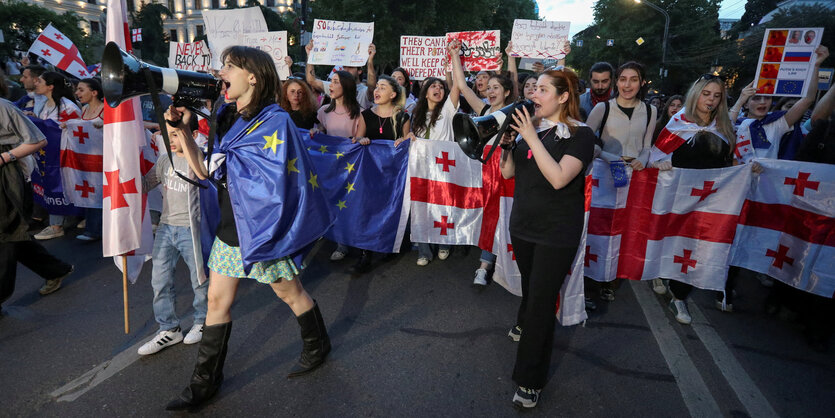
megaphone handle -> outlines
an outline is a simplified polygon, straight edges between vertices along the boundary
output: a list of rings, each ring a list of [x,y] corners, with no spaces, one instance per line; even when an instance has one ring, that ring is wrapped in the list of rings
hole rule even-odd
[[[498,147],[502,137],[508,128],[510,122],[510,118],[508,115],[504,120],[500,128],[497,133],[490,150],[487,155],[484,159],[478,158],[482,163],[486,164],[496,149]]]

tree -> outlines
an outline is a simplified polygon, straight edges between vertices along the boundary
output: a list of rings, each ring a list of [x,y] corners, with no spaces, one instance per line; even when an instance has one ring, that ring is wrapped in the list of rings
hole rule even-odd
[[[16,51],[27,51],[43,29],[50,23],[58,30],[74,42],[86,64],[97,63],[100,59],[100,53],[97,53],[103,43],[102,35],[98,34],[87,35],[79,26],[83,19],[73,12],[68,12],[60,15],[51,10],[39,6],[18,1],[11,1],[0,5],[0,28],[5,36],[5,43],[0,44],[0,51],[7,56],[14,55]]]
[[[172,12],[166,7],[161,4],[153,3],[144,3],[137,12],[133,13],[131,18],[134,27],[142,28],[142,42],[139,44],[142,60],[156,65],[168,67],[169,45],[166,34],[163,27],[163,17],[173,17]]]
[[[739,21],[735,23],[730,33],[732,38],[737,38],[739,34],[750,30],[753,26],[757,25],[762,18],[777,7],[779,0],[748,0],[745,5],[745,11]]]

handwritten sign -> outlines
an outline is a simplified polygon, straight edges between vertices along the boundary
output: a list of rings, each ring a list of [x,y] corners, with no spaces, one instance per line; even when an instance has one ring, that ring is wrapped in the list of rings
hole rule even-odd
[[[224,50],[231,46],[242,45],[242,35],[247,33],[268,32],[267,24],[259,7],[250,7],[249,8],[216,10],[202,10],[206,33],[212,53],[212,68],[220,69],[222,65],[220,58]]]
[[[273,60],[281,80],[287,80],[290,75],[290,70],[285,61],[287,54],[287,31],[276,31],[274,32],[260,32],[245,34],[242,37],[242,44],[259,49],[267,53]]]
[[[409,73],[411,78],[415,80],[423,80],[429,77],[445,78],[446,54],[446,37],[442,36],[435,37],[427,36],[401,36],[400,41],[400,67],[405,68]]]
[[[307,62],[317,65],[338,65],[356,67],[365,65],[368,58],[368,48],[373,39],[374,23],[345,22],[329,20],[315,19],[313,33],[313,48]]]
[[[500,30],[489,30],[487,31],[455,32],[447,33],[446,38],[447,43],[453,40],[457,40],[461,41],[461,47],[460,54],[463,67],[467,71],[498,71],[500,68],[498,61],[501,57],[500,40]],[[451,72],[451,67],[448,63],[446,71]]]
[[[521,58],[519,61],[518,68],[524,70],[534,70],[534,64],[538,63],[542,64],[543,68],[548,68],[556,65],[559,60],[553,59],[527,58]]]
[[[816,81],[817,74],[813,71],[816,58],[815,49],[819,46],[823,33],[823,28],[775,28],[766,30],[764,37],[755,77],[755,84],[758,95],[774,95],[794,97],[804,97],[811,82]]]
[[[531,20],[515,19],[511,39],[513,47],[511,55],[515,57],[561,59],[565,57],[564,45],[569,39],[570,22],[555,22]]]
[[[211,53],[204,40],[191,43],[178,43],[170,42],[169,65],[170,68],[192,71],[209,72],[211,68]]]

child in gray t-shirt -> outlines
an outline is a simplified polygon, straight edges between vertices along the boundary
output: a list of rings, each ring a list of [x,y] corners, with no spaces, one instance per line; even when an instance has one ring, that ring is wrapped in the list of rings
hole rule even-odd
[[[139,348],[138,353],[142,355],[149,355],[182,341],[187,344],[193,344],[200,341],[207,310],[207,299],[208,281],[202,275],[202,260],[195,257],[201,257],[200,250],[195,250],[192,224],[199,229],[199,196],[197,188],[178,176],[177,171],[191,179],[196,179],[186,160],[177,131],[169,131],[169,136],[173,160],[172,162],[166,152],[161,153],[154,168],[143,179],[143,191],[148,191],[159,185],[163,198],[163,206],[159,224],[155,234],[153,253],[152,286],[154,291],[153,308],[156,320],[160,326],[160,330],[156,336]],[[192,328],[184,338],[175,309],[174,275],[177,262],[181,255],[189,269],[194,296],[193,305],[194,319]]]

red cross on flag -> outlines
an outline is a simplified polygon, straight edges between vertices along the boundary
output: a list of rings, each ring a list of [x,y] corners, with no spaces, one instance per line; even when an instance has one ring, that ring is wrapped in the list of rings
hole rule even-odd
[[[102,170],[103,132],[101,128],[94,127],[92,121],[76,119],[66,122],[66,128],[62,130],[60,158],[61,172],[64,196],[77,207],[102,208]]]
[[[41,33],[31,46],[28,52],[37,55],[56,67],[79,78],[86,78],[90,76],[86,66],[77,48],[70,39],[53,27],[50,23]]]
[[[718,290],[724,289],[730,253],[743,203],[751,184],[751,167],[741,166],[707,170],[676,169],[661,172],[653,168],[631,173],[628,187],[616,189],[608,165],[596,159],[592,176],[599,182],[593,187],[587,239],[589,264],[585,269],[585,275],[599,281],[608,281],[618,278],[645,280],[661,277],[685,282],[700,288]]]
[[[142,122],[139,97],[124,101],[115,109],[105,104],[103,115],[104,123],[104,135],[108,140],[104,141],[103,154],[103,176],[104,180],[102,193],[103,221],[103,256],[113,256],[117,266],[122,269],[120,255],[144,255],[137,257],[128,257],[128,276],[133,282],[137,278],[146,255],[150,254],[153,242],[146,195],[141,192],[141,177],[154,165],[143,157],[143,149],[147,149],[148,139]],[[107,5],[108,13],[106,40],[117,44],[124,50],[130,52],[132,48],[128,35],[128,22],[124,0],[109,0]]]
[[[142,42],[142,31],[141,27],[136,29],[132,29],[131,32],[131,41],[135,43],[136,42]]]
[[[740,220],[731,264],[765,274],[799,289],[830,298],[835,297],[835,197],[835,166],[803,162],[761,159],[757,161],[764,167],[744,205],[743,215]]]

